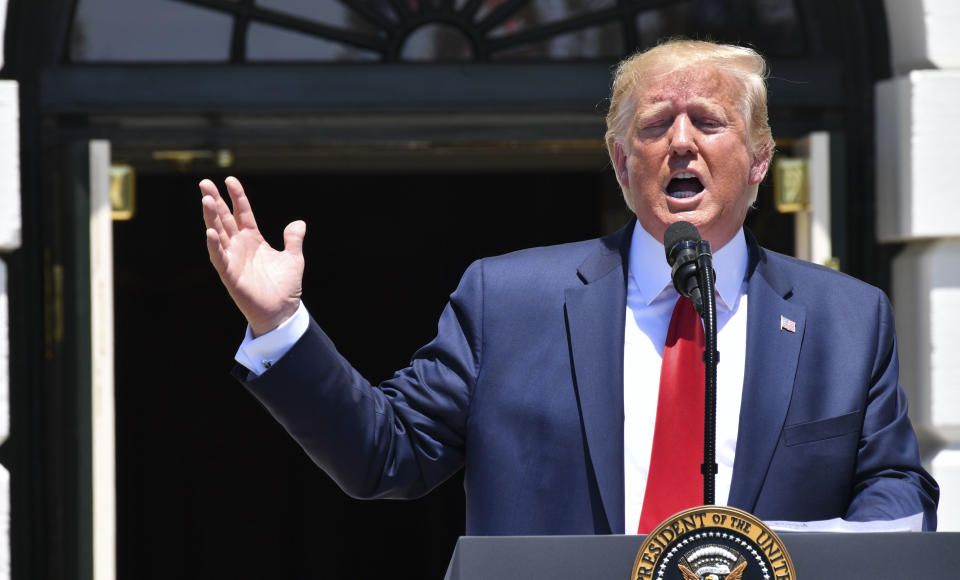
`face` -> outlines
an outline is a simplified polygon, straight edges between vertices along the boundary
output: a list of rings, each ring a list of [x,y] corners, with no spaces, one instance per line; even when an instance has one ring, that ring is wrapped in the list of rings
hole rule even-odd
[[[721,248],[733,237],[742,225],[751,201],[752,189],[765,177],[770,157],[769,152],[757,157],[750,150],[748,132],[740,104],[742,91],[738,82],[726,73],[707,66],[695,66],[657,77],[635,88],[632,96],[635,113],[624,143],[615,144],[614,157],[618,178],[631,200],[640,225],[656,239],[661,240],[667,227],[677,221],[687,221],[695,225],[714,250]]]

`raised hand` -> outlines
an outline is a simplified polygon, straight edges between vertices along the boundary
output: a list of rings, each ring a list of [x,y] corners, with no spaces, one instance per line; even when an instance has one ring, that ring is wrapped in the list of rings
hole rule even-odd
[[[296,312],[300,301],[304,263],[302,246],[307,224],[299,220],[288,224],[284,231],[284,251],[277,251],[265,241],[258,228],[249,202],[239,181],[231,176],[224,181],[234,209],[232,213],[213,182],[205,178],[200,184],[208,250],[211,261],[230,295],[247,320],[254,335],[259,336],[274,329]]]

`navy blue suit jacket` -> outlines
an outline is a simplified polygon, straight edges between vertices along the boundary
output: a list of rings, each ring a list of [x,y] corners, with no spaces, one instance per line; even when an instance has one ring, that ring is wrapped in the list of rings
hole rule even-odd
[[[521,251],[475,262],[468,269],[441,316],[436,338],[417,352],[408,367],[378,386],[372,386],[344,359],[314,321],[302,339],[266,373],[244,383],[310,455],[352,497],[403,498],[422,496],[463,466],[465,473],[468,535],[624,533],[623,414],[623,362],[627,258],[632,225],[598,240]],[[924,511],[926,528],[934,529],[938,488],[922,468],[904,394],[898,382],[898,365],[892,310],[882,291],[834,271],[761,249],[749,236],[747,353],[737,447],[729,503],[767,520],[894,519]],[[796,322],[796,332],[781,329],[781,315]]]

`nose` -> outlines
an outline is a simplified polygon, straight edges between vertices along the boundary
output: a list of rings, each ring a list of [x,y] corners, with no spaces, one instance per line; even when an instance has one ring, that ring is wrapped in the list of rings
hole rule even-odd
[[[696,141],[696,130],[688,115],[679,115],[675,119],[670,138],[670,145],[673,153],[679,155],[694,154],[698,152]]]

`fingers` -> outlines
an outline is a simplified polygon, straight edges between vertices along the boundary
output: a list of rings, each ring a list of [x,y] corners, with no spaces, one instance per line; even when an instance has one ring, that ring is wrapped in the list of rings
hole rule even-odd
[[[305,222],[300,220],[289,223],[284,230],[283,236],[284,240],[284,250],[298,257],[302,257],[302,248],[306,230],[306,226]]]
[[[237,226],[228,206],[220,194],[216,186],[209,179],[205,179],[200,182],[200,187],[202,195],[202,201],[204,221],[207,227],[215,229],[220,234],[230,236],[237,234]]]
[[[203,179],[199,185],[202,196],[203,217],[206,228],[214,228],[217,221],[217,217],[216,200],[219,196],[215,186],[209,179]]]
[[[225,181],[227,189],[233,204],[235,217],[237,226],[241,229],[251,228],[256,229],[257,227],[253,212],[248,199],[239,180],[231,175]]]
[[[206,239],[209,256],[211,262],[218,273],[224,272],[226,264],[226,258],[220,236],[214,228],[208,228],[206,231]]]
[[[207,228],[213,230],[219,234],[227,235],[224,229],[224,226],[220,217],[220,212],[214,199],[208,196],[204,196],[202,200],[203,214],[204,223]]]

